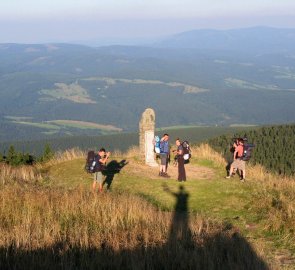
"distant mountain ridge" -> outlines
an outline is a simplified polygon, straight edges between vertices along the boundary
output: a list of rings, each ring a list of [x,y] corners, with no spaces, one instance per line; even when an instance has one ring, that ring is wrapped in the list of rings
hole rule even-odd
[[[295,52],[295,29],[286,29],[266,27],[254,27],[250,28],[225,30],[212,30],[210,29],[194,30],[177,34],[170,37],[156,44],[157,47],[180,48],[191,48],[198,49],[236,51],[247,51],[268,53],[289,52]]]
[[[93,48],[81,45],[65,44],[0,44],[0,141],[49,138],[70,135],[100,135],[120,130],[128,132],[137,130],[141,113],[148,107],[152,107],[156,112],[157,127],[180,126],[202,126],[242,124],[274,124],[295,122],[295,56],[294,29],[250,28],[249,29],[218,31],[196,30],[171,37],[170,42],[163,41],[152,47],[128,46],[109,46]],[[112,130],[105,129],[106,126],[113,126]],[[188,44],[192,44],[194,48],[187,48]]]

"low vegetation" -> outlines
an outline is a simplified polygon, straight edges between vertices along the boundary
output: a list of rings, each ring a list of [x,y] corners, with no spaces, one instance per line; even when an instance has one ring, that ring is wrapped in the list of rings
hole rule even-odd
[[[57,269],[95,269],[99,267],[109,269],[241,269],[293,269],[294,262],[295,192],[293,178],[279,178],[257,165],[247,166],[249,178],[244,185],[235,179],[224,180],[226,162],[223,157],[205,144],[193,148],[193,158],[187,166],[188,182],[181,184],[175,183],[176,169],[172,164],[169,168],[172,179],[164,180],[157,177],[157,168],[146,168],[138,158],[138,149],[134,148],[126,153],[113,152],[104,188],[105,192],[96,195],[91,189],[91,176],[83,172],[85,152],[78,149],[74,149],[59,153],[46,163],[28,167],[35,173],[29,181],[24,176],[16,175],[8,181],[1,182],[0,233],[0,264],[3,269],[23,269],[24,265],[28,268]],[[1,166],[1,180],[4,172],[8,165]],[[121,170],[115,170],[117,165],[122,163]]]
[[[260,164],[266,168],[270,172],[281,175],[278,177],[294,175],[295,171],[295,124],[291,125],[283,125],[264,127],[237,132],[234,136],[230,135],[224,135],[217,137],[208,140],[209,144],[218,152],[222,154],[227,160],[230,160],[232,155],[230,149],[233,143],[233,138],[247,138],[247,143],[251,143],[255,146],[250,163],[254,165],[256,164]]]

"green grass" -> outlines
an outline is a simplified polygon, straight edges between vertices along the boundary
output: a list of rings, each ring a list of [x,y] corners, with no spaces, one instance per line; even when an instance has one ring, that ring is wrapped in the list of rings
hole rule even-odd
[[[55,83],[56,88],[54,89],[42,89],[39,93],[43,95],[46,95],[53,98],[58,99],[64,99],[77,103],[91,104],[95,103],[97,103],[90,99],[90,98],[87,92],[87,90],[82,87],[76,82],[68,85],[64,83]]]
[[[51,124],[45,123],[39,123],[23,121],[12,121],[12,123],[20,124],[25,125],[31,126],[39,128],[54,130],[59,130],[60,128],[59,126]]]
[[[256,246],[263,247],[270,258],[273,258],[273,253],[279,250],[287,250],[292,253],[294,249],[293,243],[286,234],[279,234],[265,230],[265,226],[268,221],[265,218],[266,214],[259,212],[253,203],[261,188],[261,183],[252,181],[241,183],[237,176],[229,180],[224,178],[225,174],[224,169],[217,166],[211,161],[204,159],[197,160],[193,159],[191,164],[200,165],[209,168],[214,171],[214,177],[211,179],[205,179],[189,178],[187,182],[183,183],[179,183],[174,179],[164,179],[153,175],[153,180],[148,173],[139,176],[133,171],[134,169],[127,164],[120,172],[115,174],[109,192],[130,194],[141,197],[156,206],[159,210],[166,211],[174,211],[176,204],[176,198],[173,194],[179,194],[181,185],[188,196],[188,211],[190,215],[199,214],[213,220],[226,224],[230,227],[235,227],[246,238]],[[84,171],[84,159],[79,159],[55,165],[48,170],[48,178],[46,185],[51,185],[72,188],[82,185],[88,186],[91,190],[92,180],[92,176]],[[106,185],[104,189],[106,193]]]
[[[92,122],[79,121],[69,120],[51,120],[53,121],[48,121],[46,122],[51,123],[59,126],[66,127],[82,129],[92,129],[97,130],[114,131],[112,132],[116,131],[118,132],[123,130],[121,129],[111,125],[104,125]]]
[[[77,160],[67,161],[63,162],[57,165],[52,166],[49,171],[47,179],[46,184],[55,186],[73,188],[79,185],[85,185],[90,183],[92,178],[91,174],[87,174],[84,169],[84,160],[80,159],[75,159]]]
[[[242,223],[253,222],[255,219],[255,215],[248,212],[247,207],[249,201],[250,201],[253,188],[252,184],[247,183],[243,184],[236,178],[229,180],[223,179],[223,175],[219,168],[215,167],[213,162],[206,160],[200,160],[197,164],[212,168],[216,173],[216,179],[209,180],[191,179],[182,184],[189,196],[188,204],[188,208],[190,212],[206,214],[212,217],[241,224]],[[173,192],[177,193],[181,185],[173,179],[163,180],[163,178],[155,179],[151,179],[148,177],[139,177],[132,175],[128,169],[128,164],[121,172],[114,175],[114,179],[111,184],[111,190],[119,193],[125,192],[143,197],[158,207],[162,210],[174,210],[175,199],[170,193],[165,191],[165,185]],[[84,160],[80,159],[58,164],[49,169],[49,176],[50,180],[47,184],[58,186],[65,186],[72,188],[78,185],[89,185],[90,189],[92,182],[92,176],[84,171]]]
[[[178,126],[174,126],[164,127],[156,128],[156,131],[164,131],[168,130],[183,129],[196,128],[209,127],[207,126],[200,126],[192,125],[194,126],[186,125],[176,125]]]
[[[79,121],[63,120],[55,120],[43,122],[37,122],[23,121],[20,119],[13,119],[12,123],[25,125],[44,129],[50,131],[41,132],[44,134],[51,135],[49,134],[54,134],[58,131],[62,129],[74,128],[84,130],[99,130],[107,134],[114,132],[118,132],[122,131],[122,129],[109,125],[102,125],[95,123]]]

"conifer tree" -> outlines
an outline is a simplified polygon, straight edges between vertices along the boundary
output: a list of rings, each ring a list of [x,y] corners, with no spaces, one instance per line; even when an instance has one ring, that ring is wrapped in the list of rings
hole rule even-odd
[[[53,158],[54,154],[54,153],[51,148],[49,144],[47,143],[45,146],[43,154],[40,160],[42,161],[40,162],[44,162],[48,161]]]

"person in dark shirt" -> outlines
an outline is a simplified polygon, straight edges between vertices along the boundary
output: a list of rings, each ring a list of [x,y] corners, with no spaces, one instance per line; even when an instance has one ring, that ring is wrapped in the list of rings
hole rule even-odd
[[[177,154],[178,172],[178,181],[186,181],[186,173],[184,165],[184,156],[183,158],[184,151],[183,147],[179,138],[177,138],[176,141],[177,151],[176,149]]]
[[[94,179],[92,187],[94,192],[96,191],[96,184],[98,184],[98,188],[99,192],[102,192],[103,188],[103,177],[102,172],[103,168],[107,161],[110,155],[110,152],[107,152],[106,154],[106,150],[103,148],[101,148],[98,152],[98,153],[95,157],[95,162],[96,162],[95,166]]]

